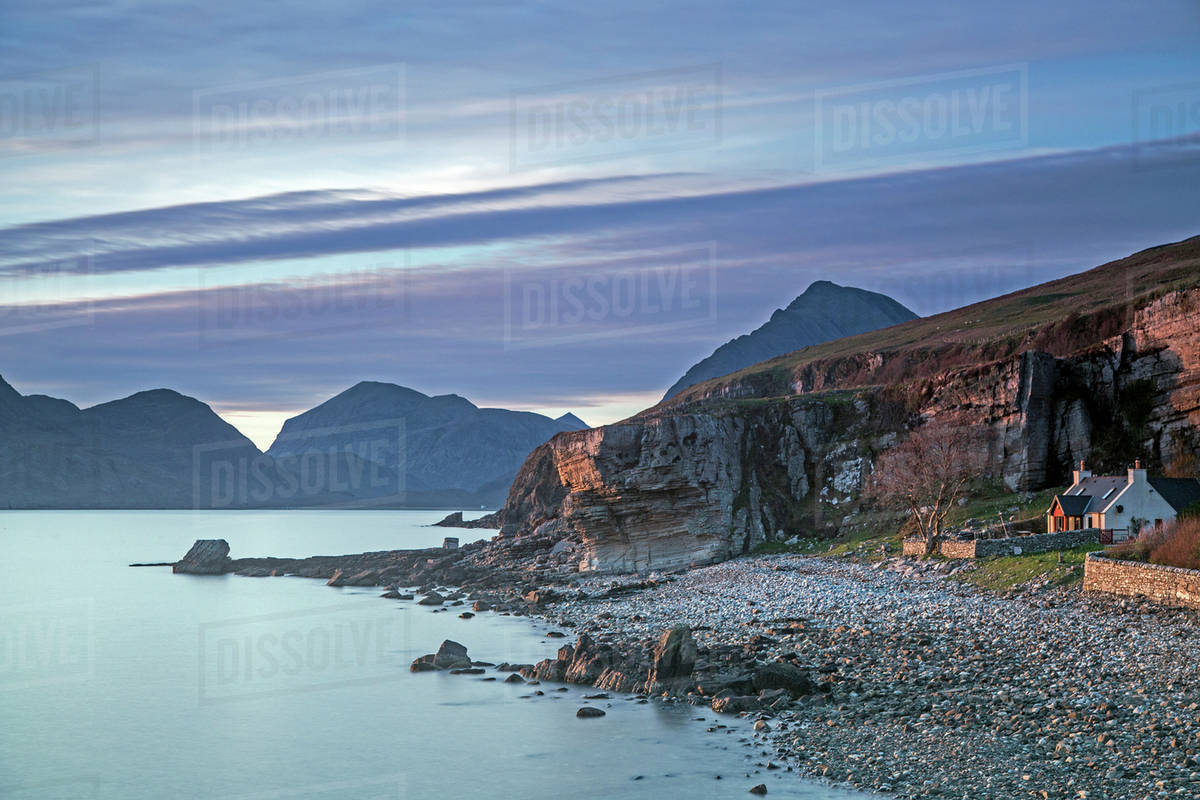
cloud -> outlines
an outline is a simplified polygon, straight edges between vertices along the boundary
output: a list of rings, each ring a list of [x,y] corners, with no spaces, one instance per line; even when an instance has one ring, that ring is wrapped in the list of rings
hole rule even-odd
[[[390,380],[432,393],[456,392],[484,405],[498,399],[529,407],[565,407],[618,393],[658,392],[722,342],[756,327],[817,278],[886,292],[921,313],[931,313],[1081,270],[1136,250],[1196,233],[1197,163],[1161,169],[1112,149],[833,182],[682,194],[680,176],[615,178],[595,188],[632,191],[633,197],[602,202],[557,201],[591,185],[559,183],[463,196],[387,199],[356,192],[317,192],[86,218],[23,228],[15,243],[4,236],[10,257],[42,238],[86,236],[121,241],[120,257],[100,264],[144,277],[168,265],[194,264],[195,281],[186,289],[134,292],[77,303],[48,303],[23,312],[53,324],[21,333],[0,325],[0,341],[10,355],[3,373],[28,391],[70,383],[69,399],[86,403],[161,385],[247,412],[310,406],[362,379]],[[414,266],[362,263],[352,270],[319,267],[347,252],[408,246],[422,255]],[[256,280],[251,264],[284,256],[309,258],[318,269],[300,280]],[[217,263],[247,264],[240,283],[207,282],[201,277]],[[355,211],[363,203],[382,210],[361,223]],[[139,247],[140,229],[152,232]]]

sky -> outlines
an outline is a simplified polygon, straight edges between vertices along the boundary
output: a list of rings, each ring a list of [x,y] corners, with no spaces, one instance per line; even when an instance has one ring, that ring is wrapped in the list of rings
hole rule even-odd
[[[431,394],[458,393],[479,405],[576,414],[593,425],[615,421],[654,404],[686,368],[822,279],[885,293],[926,315],[1065,275],[1200,231],[1200,9],[1194,0],[1011,2],[992,7],[925,2],[639,3],[282,3],[6,2],[0,5],[0,375],[20,391],[64,397],[84,407],[161,386],[202,399],[264,448],[285,420],[362,380],[390,381]]]

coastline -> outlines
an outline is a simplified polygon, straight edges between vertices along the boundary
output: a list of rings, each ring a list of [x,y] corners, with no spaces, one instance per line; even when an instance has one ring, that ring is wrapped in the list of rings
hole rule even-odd
[[[507,571],[479,571],[496,557],[493,544],[480,542],[447,552],[435,548],[304,559],[237,559],[228,570],[247,575],[289,574],[326,579],[331,585],[380,586],[395,596],[401,587],[415,587],[414,603],[433,592],[444,592],[446,611],[485,610],[538,617],[568,632],[558,658],[521,668],[526,680],[560,680],[610,691],[652,693],[670,701],[712,706],[714,697],[732,699],[719,705],[757,723],[748,749],[768,754],[761,763],[850,788],[900,797],[1065,798],[1192,796],[1200,791],[1200,641],[1194,612],[1088,597],[1074,587],[1004,597],[945,578],[943,566],[898,558],[872,564],[821,556],[751,556],[669,575],[621,576],[566,573],[542,562],[506,562]],[[686,624],[698,650],[691,674],[655,681],[655,648],[665,631]],[[811,686],[792,697],[767,696],[764,704],[745,683],[754,670],[773,664],[793,665],[810,677]]]
[[[935,569],[915,569],[901,558],[870,565],[826,557],[756,556],[693,570],[666,584],[623,597],[558,603],[550,612],[615,641],[635,642],[663,625],[691,624],[702,647],[756,644],[757,659],[794,661],[828,679],[833,691],[804,696],[775,715],[755,738],[798,773],[900,797],[1014,798],[1019,797],[1151,798],[1200,794],[1200,711],[1200,640],[1195,613],[1139,603],[1090,598],[1073,589],[1056,589],[1024,596],[1003,597],[948,580]]]

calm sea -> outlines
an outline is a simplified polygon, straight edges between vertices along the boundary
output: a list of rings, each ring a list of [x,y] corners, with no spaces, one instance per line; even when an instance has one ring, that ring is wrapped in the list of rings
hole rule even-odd
[[[307,579],[172,575],[169,568],[128,568],[129,562],[174,561],[198,538],[226,538],[234,556],[302,556],[436,545],[447,531],[430,527],[445,511],[96,512],[0,512],[3,576],[0,580],[0,798],[179,798],[562,798],[745,797],[750,786],[765,781],[772,797],[847,798],[854,796],[776,772],[753,774],[755,760],[739,742],[749,729],[725,717],[733,732],[705,732],[716,718],[710,711],[684,706],[640,705],[620,695],[598,703],[608,714],[601,719],[576,719],[585,689],[542,685],[545,696],[531,696],[535,688],[464,676],[408,672],[407,664],[448,637],[464,643],[475,660],[529,662],[552,655],[560,642],[545,638],[545,623],[485,613],[468,620],[401,601],[381,600],[378,589],[333,589]],[[465,541],[482,531],[460,531]]]

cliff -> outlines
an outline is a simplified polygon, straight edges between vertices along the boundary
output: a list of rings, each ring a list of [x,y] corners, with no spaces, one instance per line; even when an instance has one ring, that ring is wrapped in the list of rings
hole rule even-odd
[[[808,349],[696,386],[624,423],[557,436],[531,454],[512,485],[506,505],[486,523],[503,526],[501,539],[523,549],[578,554],[581,569],[607,571],[673,567],[728,558],[766,540],[837,531],[847,510],[855,505],[876,454],[898,442],[915,424],[966,426],[987,434],[989,471],[1015,490],[1033,490],[1062,482],[1071,464],[1085,457],[1098,469],[1122,468],[1136,456],[1156,467],[1200,454],[1200,237],[1156,248],[1078,275],[934,317]]]

